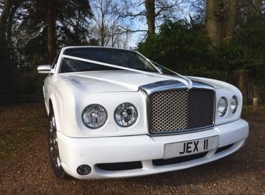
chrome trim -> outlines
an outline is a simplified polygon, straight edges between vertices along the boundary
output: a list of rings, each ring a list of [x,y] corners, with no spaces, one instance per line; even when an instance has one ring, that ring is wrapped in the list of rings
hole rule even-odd
[[[161,81],[153,83],[140,86],[139,88],[147,93],[148,96],[153,93],[156,92],[160,91],[164,91],[174,89],[180,89],[187,88],[187,90],[189,90],[187,87],[187,86],[180,82],[175,80],[163,80],[165,81]],[[208,89],[213,90],[215,91],[214,87],[198,82],[193,82],[193,86],[192,88]]]
[[[162,81],[149,84],[138,87],[140,88],[138,89],[146,94],[146,105],[147,113],[146,111],[148,121],[147,123],[148,131],[150,136],[158,136],[171,135],[175,135],[187,133],[193,133],[195,132],[208,130],[213,128],[215,124],[216,112],[216,91],[214,87],[203,83],[197,82],[193,82],[193,87],[191,88],[213,90],[215,99],[214,98],[213,106],[214,110],[213,111],[213,119],[212,124],[207,126],[190,129],[181,130],[172,132],[166,131],[168,132],[157,132],[155,133],[150,131],[150,101],[149,97],[152,93],[162,91],[164,91],[176,89],[185,89],[190,90],[184,84],[175,80],[164,80],[166,81]]]

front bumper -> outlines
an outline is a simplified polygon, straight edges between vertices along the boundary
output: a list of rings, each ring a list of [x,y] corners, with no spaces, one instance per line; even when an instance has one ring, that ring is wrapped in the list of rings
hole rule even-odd
[[[120,177],[130,177],[146,175],[184,169],[203,164],[222,158],[238,150],[245,142],[249,133],[249,127],[247,122],[241,119],[233,122],[213,127],[214,128],[203,131],[185,134],[151,137],[147,135],[116,137],[92,138],[70,138],[59,132],[57,133],[60,153],[60,156],[64,170],[70,175],[76,178],[81,179],[115,178]],[[164,145],[168,143],[173,143],[199,139],[213,136],[219,136],[219,143],[218,148],[211,150],[204,154],[194,155],[191,159],[188,155],[186,160],[175,159],[164,162]],[[91,173],[87,175],[79,175],[77,172],[77,167],[85,164],[91,167]],[[125,166],[128,165],[128,169],[119,170],[119,166]]]

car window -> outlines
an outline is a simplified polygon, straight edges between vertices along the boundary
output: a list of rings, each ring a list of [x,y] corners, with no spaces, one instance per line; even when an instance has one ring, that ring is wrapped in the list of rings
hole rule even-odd
[[[63,54],[67,55],[87,59],[101,62],[115,65],[123,67],[152,72],[157,72],[157,70],[144,58],[136,52],[127,50],[116,49],[104,48],[67,48]],[[81,61],[75,60],[68,58],[64,58],[60,72],[63,72],[87,71],[100,70],[111,70],[116,69],[110,67]]]
[[[63,73],[72,72],[87,71],[91,71],[108,70],[115,70],[115,68],[104,66],[102,66],[95,64],[87,62],[80,61],[67,58],[64,58],[62,63],[60,72]]]

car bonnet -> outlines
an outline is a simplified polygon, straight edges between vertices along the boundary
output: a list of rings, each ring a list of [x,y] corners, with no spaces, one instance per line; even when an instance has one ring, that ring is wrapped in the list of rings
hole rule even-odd
[[[60,74],[60,78],[68,81],[81,90],[91,93],[117,92],[138,91],[140,86],[157,82],[168,80],[174,80],[177,78],[174,76],[165,76],[158,73],[149,74],[133,72],[124,70],[111,70],[106,71],[90,71],[82,72],[66,73]]]

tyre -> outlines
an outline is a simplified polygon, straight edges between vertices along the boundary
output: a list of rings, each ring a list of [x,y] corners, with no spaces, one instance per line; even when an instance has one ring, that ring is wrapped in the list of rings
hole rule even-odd
[[[56,122],[53,109],[51,105],[51,107],[49,115],[49,122],[50,126],[48,132],[48,145],[49,155],[52,169],[57,178],[63,179],[68,177],[67,173],[66,173],[61,165],[60,153],[59,151],[57,135],[57,131]]]

